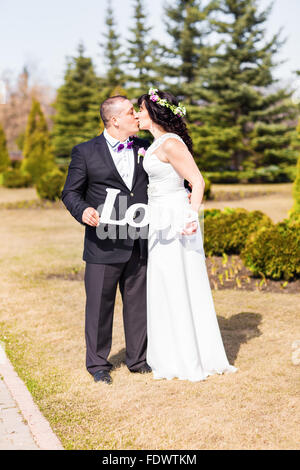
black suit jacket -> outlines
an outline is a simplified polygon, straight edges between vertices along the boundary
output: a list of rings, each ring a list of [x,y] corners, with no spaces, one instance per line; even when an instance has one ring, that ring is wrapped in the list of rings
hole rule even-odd
[[[122,218],[123,213],[119,215],[119,196],[127,197],[127,207],[137,203],[148,204],[147,194],[148,176],[143,167],[142,157],[138,164],[138,149],[142,147],[146,149],[149,145],[148,141],[133,137],[133,147],[135,163],[132,188],[130,191],[118,172],[111,155],[105,138],[102,134],[90,140],[75,146],[72,150],[71,157],[72,157],[62,195],[62,201],[74,218],[85,227],[83,260],[90,263],[110,264],[127,262],[131,256],[134,240],[129,237],[125,239],[118,238],[114,239],[109,238],[101,239],[97,236],[96,228],[82,222],[83,211],[89,206],[97,209],[99,205],[104,203],[107,195],[106,188],[114,188],[120,190],[115,205],[117,219]],[[147,240],[139,238],[141,257],[147,258]]]

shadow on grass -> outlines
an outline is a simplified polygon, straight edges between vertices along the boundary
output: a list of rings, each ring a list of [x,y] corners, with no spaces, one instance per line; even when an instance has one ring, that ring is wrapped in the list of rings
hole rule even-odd
[[[125,364],[125,359],[126,349],[124,348],[122,348],[118,353],[110,357],[109,356],[109,361],[113,366],[112,370],[116,369],[122,365],[123,364]]]
[[[241,345],[246,343],[255,337],[259,337],[262,333],[259,329],[259,325],[262,319],[262,315],[257,313],[247,312],[242,312],[232,316],[228,319],[223,317],[218,316],[218,321],[222,336],[226,353],[230,363],[233,364],[237,358]],[[125,357],[126,351],[123,347],[118,353],[110,357],[109,360],[113,365],[113,370],[119,367],[123,364],[125,364]]]
[[[261,314],[250,312],[242,312],[227,318],[218,316],[218,320],[224,344],[225,350],[229,361],[232,365],[237,358],[241,345],[246,343],[252,339],[260,336],[262,333],[259,328],[262,318]]]

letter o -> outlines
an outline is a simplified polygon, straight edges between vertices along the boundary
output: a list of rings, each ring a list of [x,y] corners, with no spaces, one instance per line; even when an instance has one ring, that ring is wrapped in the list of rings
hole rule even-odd
[[[132,226],[138,228],[143,227],[149,224],[149,209],[147,204],[140,203],[136,203],[129,207],[126,212],[125,218],[127,223]],[[141,208],[145,210],[144,219],[140,222],[134,222],[133,217],[134,213],[140,208]]]

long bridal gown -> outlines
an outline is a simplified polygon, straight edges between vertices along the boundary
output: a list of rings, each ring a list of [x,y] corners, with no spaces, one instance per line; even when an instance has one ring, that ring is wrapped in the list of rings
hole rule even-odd
[[[237,369],[229,364],[223,345],[215,310],[205,262],[205,256],[199,220],[196,235],[180,235],[180,229],[189,208],[189,202],[183,180],[170,163],[162,162],[154,152],[167,138],[174,138],[183,142],[177,134],[167,133],[156,139],[146,152],[143,162],[143,166],[149,177],[148,195],[149,218],[147,284],[147,333],[148,337],[147,360],[153,371],[153,378],[158,379],[164,378],[169,379],[176,378],[184,380],[197,381],[203,380],[208,376],[216,373],[235,372]]]

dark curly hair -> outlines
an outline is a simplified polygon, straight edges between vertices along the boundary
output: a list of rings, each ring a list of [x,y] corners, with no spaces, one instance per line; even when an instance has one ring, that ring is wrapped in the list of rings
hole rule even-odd
[[[192,140],[188,133],[186,125],[182,117],[176,115],[167,107],[162,106],[157,103],[153,102],[148,94],[144,94],[138,98],[138,105],[140,106],[145,103],[146,108],[152,121],[159,125],[168,132],[174,133],[180,136],[187,146],[193,156],[193,147]],[[158,90],[157,95],[161,98],[166,100],[173,105],[178,106],[179,102],[171,93]]]

